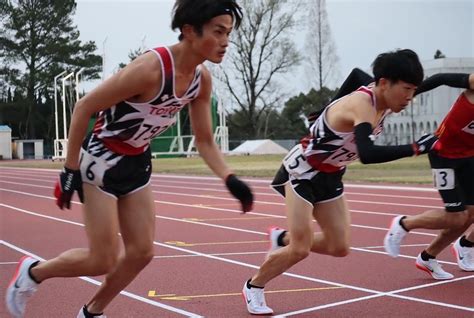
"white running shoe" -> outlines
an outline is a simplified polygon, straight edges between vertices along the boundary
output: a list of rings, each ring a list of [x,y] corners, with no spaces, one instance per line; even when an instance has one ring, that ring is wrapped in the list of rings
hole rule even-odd
[[[281,233],[285,232],[285,230],[277,227],[272,227],[270,228],[269,228],[267,233],[269,238],[270,244],[268,251],[266,255],[266,258],[268,258],[271,253],[276,250],[283,247],[278,244],[278,237],[279,237]]]
[[[7,289],[6,294],[6,303],[8,310],[12,316],[17,317],[23,317],[25,310],[26,303],[28,299],[37,289],[38,284],[30,278],[28,271],[31,265],[39,261],[38,260],[28,256],[23,256],[20,260],[15,271],[15,273]]]
[[[263,288],[247,288],[247,282],[244,283],[242,294],[247,307],[248,312],[252,314],[261,315],[272,314],[273,310],[266,305],[265,297]]]
[[[84,311],[87,310],[86,305],[84,305],[80,310],[77,316],[77,318],[86,318],[86,315]],[[102,314],[98,316],[96,315],[92,317],[99,318],[106,318],[106,316]]]
[[[437,261],[436,259],[429,259],[428,261],[424,261],[421,257],[421,253],[417,257],[416,262],[416,266],[417,268],[426,272],[431,275],[434,279],[439,280],[444,280],[451,279],[455,276],[443,270],[441,266]]]
[[[457,239],[451,248],[456,258],[458,265],[462,270],[467,271],[474,271],[474,248],[464,247],[461,246],[460,243],[461,238]]]
[[[404,230],[400,223],[400,219],[404,216],[398,216],[393,218],[392,222],[388,231],[384,239],[384,246],[385,250],[390,256],[395,257],[399,256],[401,242],[408,232]]]

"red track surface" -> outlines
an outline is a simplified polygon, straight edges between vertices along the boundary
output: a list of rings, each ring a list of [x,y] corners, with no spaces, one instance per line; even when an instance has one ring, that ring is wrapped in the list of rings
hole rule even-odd
[[[256,205],[253,213],[239,214],[237,201],[231,198],[219,180],[213,178],[154,175],[152,181],[156,205],[156,219],[155,258],[122,295],[118,296],[106,310],[107,317],[168,317],[191,316],[218,317],[248,317],[240,292],[243,284],[263,261],[267,246],[265,230],[272,225],[285,227],[283,200],[268,188],[268,180],[249,180],[256,194]],[[383,238],[392,217],[398,214],[417,214],[427,209],[442,206],[437,193],[430,188],[412,187],[346,185],[346,194],[352,214],[352,249],[349,257],[341,258],[313,255],[267,285],[266,292],[267,303],[281,316],[314,317],[474,317],[474,273],[461,272],[449,250],[438,257],[445,269],[454,274],[456,279],[448,281],[435,281],[425,273],[415,268],[414,261],[417,255],[433,238],[436,232],[414,231],[405,239],[400,258],[392,259],[386,255],[382,247]],[[76,202],[71,211],[61,211],[54,205],[52,189],[58,171],[8,168],[0,168],[0,297],[4,300],[5,290],[19,258],[25,254],[48,259],[67,249],[88,246],[83,229],[80,205]],[[79,309],[91,297],[102,277],[90,278],[57,278],[44,282],[28,304],[26,318],[75,317]],[[9,317],[2,300],[0,317]]]

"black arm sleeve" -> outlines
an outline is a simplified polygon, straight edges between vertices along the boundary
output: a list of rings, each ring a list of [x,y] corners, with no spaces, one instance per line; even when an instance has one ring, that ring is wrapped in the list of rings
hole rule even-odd
[[[367,85],[375,80],[368,74],[358,68],[354,68],[345,80],[336,94],[331,100],[331,102],[342,97],[351,93],[360,87],[360,86]]]
[[[370,123],[365,122],[355,126],[355,138],[360,160],[364,164],[387,162],[406,157],[414,156],[414,151],[412,145],[388,146],[376,146],[370,138],[372,131],[372,127]]]
[[[424,80],[416,90],[415,95],[417,95],[435,88],[442,85],[445,85],[456,88],[463,88],[468,89],[470,88],[469,81],[469,74],[465,73],[440,73],[432,76]]]

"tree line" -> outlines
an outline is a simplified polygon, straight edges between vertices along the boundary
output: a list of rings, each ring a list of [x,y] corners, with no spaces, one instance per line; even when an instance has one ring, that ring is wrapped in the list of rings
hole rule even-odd
[[[327,80],[337,68],[337,56],[333,47],[325,7],[325,0],[317,0],[309,2],[294,0],[241,0],[240,3],[245,13],[245,18],[240,29],[233,32],[228,55],[223,65],[211,66],[219,96],[226,104],[230,139],[291,139],[298,138],[306,133],[305,116],[325,105],[335,92],[326,87]],[[47,142],[54,140],[54,99],[58,97],[53,85],[54,77],[64,70],[71,72],[84,68],[83,81],[98,79],[103,59],[96,53],[97,45],[92,41],[84,42],[79,40],[79,32],[73,21],[77,3],[73,0],[1,0],[0,5],[0,124],[10,126],[14,137],[22,139],[43,139]],[[293,96],[281,78],[285,76],[308,83],[308,92]],[[297,48],[292,35],[296,31],[307,30],[306,44],[303,50]],[[299,66],[311,70],[306,78],[297,77],[290,72]],[[142,52],[143,48],[131,50],[128,58],[133,59]],[[123,62],[118,68],[126,66]]]

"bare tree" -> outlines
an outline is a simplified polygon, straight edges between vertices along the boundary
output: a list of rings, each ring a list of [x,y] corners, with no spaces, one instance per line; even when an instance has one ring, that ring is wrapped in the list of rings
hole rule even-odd
[[[289,72],[291,68],[300,62],[300,56],[291,37],[291,32],[296,25],[295,12],[297,8],[297,2],[284,0],[242,0],[240,3],[245,13],[245,17],[239,29],[233,33],[230,51],[225,63],[220,67],[217,76],[230,94],[237,107],[234,113],[229,118],[229,127],[245,132],[247,138],[258,138],[264,136],[266,117],[272,108],[279,104],[283,96],[281,87],[278,83],[276,75]]]
[[[326,0],[312,0],[308,4],[308,33],[306,39],[306,47],[307,61],[309,68],[307,68],[309,81],[313,87],[317,87],[320,91],[333,76],[337,76],[337,66],[339,59],[336,53],[334,42],[332,41],[331,32],[326,9]]]

